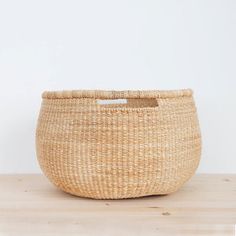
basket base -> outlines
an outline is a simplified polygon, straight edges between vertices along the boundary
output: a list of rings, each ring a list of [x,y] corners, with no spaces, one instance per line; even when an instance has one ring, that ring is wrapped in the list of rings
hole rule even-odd
[[[59,187],[58,191],[63,191],[64,193],[78,197],[86,198],[88,199],[105,200],[112,200],[125,199],[129,199],[140,198],[154,196],[163,196],[171,194],[178,191],[181,187],[179,187],[171,191],[165,192],[166,193],[161,192],[145,193],[136,194],[128,195],[112,196],[113,195],[108,196],[96,195],[89,195],[83,194],[73,191],[66,189],[66,190],[60,187]],[[57,187],[58,189],[58,186]]]

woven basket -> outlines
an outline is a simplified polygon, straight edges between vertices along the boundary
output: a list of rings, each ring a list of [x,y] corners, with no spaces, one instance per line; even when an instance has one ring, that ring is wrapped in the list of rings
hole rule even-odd
[[[78,91],[46,92],[42,94],[43,99],[36,134],[36,143],[38,160],[42,170],[52,183],[66,192],[79,196],[100,199],[108,199],[131,198],[149,195],[159,195],[172,193],[181,187],[194,173],[199,163],[201,148],[201,137],[196,110],[191,90],[168,91]],[[111,104],[115,99],[125,99],[126,103]],[[109,101],[104,104],[104,99]]]

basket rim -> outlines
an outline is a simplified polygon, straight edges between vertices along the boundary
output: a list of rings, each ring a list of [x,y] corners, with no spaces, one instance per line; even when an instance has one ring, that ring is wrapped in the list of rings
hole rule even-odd
[[[187,97],[192,96],[194,90],[190,89],[180,89],[178,90],[72,90],[50,91],[44,91],[42,94],[42,98],[45,99],[62,99],[83,98],[103,99],[107,99],[138,98],[168,98],[183,97]]]

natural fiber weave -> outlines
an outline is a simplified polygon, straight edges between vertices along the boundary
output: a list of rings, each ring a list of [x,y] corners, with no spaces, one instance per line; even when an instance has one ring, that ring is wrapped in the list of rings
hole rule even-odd
[[[43,100],[38,121],[36,136],[37,155],[41,168],[50,181],[63,190],[74,195],[99,199],[107,199],[130,198],[148,195],[167,194],[175,191],[183,185],[194,173],[199,163],[201,148],[201,138],[197,115],[191,90],[164,91],[78,91],[44,92],[42,96]],[[97,99],[120,99],[127,99],[127,104],[99,104]]]

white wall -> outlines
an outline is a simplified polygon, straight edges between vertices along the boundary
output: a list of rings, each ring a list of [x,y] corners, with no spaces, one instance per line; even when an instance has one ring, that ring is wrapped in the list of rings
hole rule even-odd
[[[179,1],[169,0],[165,1],[149,0],[123,0],[115,1],[111,0],[63,1],[55,0],[25,1],[9,0],[0,2],[0,80],[1,84],[0,113],[0,173],[29,172],[40,172],[36,161],[34,140],[36,121],[41,101],[41,91],[46,90],[79,89],[165,89],[194,88],[196,102],[198,109],[203,138],[203,150],[201,163],[197,172],[236,173],[236,14],[236,1],[232,0],[187,0]]]

